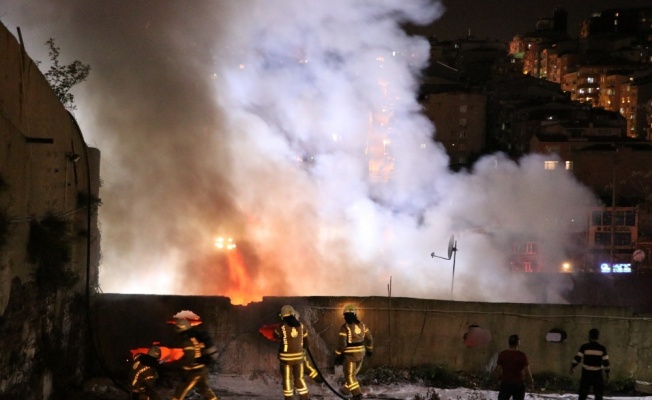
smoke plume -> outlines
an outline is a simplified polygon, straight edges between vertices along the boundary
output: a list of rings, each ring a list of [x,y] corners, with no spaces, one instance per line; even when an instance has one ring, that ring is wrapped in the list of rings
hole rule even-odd
[[[546,265],[556,268],[571,249],[569,238],[586,227],[586,207],[595,200],[565,171],[543,171],[543,159],[534,155],[515,163],[498,154],[482,159],[472,173],[450,173],[446,153],[431,139],[436,129],[421,113],[416,98],[420,69],[427,63],[429,48],[425,38],[408,36],[401,28],[401,23],[427,24],[445,12],[439,3],[424,0],[322,1],[136,1],[125,2],[68,0],[56,3],[17,2],[0,10],[4,25],[21,27],[29,55],[47,62],[46,39],[54,38],[65,63],[77,59],[92,66],[90,78],[76,89],[77,117],[88,144],[102,151],[100,227],[102,235],[101,289],[105,292],[224,295],[241,304],[266,296],[305,295],[387,295],[390,282],[392,296],[448,299],[451,295],[453,261],[430,257],[432,252],[446,258],[451,234],[457,242],[454,283],[456,300],[537,302],[515,277],[507,279],[512,243],[517,238],[535,238],[546,255]],[[216,236],[232,236],[237,246],[235,251],[219,251],[213,244]]]

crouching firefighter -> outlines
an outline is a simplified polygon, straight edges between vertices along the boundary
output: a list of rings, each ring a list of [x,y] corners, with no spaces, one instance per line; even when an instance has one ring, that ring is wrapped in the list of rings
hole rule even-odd
[[[357,314],[357,308],[352,305],[347,305],[344,309],[343,314],[345,322],[340,328],[337,347],[335,351],[335,365],[343,365],[344,383],[341,393],[353,395],[353,400],[360,400],[362,397],[362,392],[357,378],[357,374],[362,365],[365,355],[370,357],[373,353],[373,336],[365,324],[358,319]]]
[[[128,374],[130,395],[130,400],[161,400],[155,389],[158,376],[158,372],[159,360],[162,352],[158,346],[153,346],[149,349],[147,354],[140,353],[135,355]]]
[[[175,328],[181,337],[183,342],[183,348],[184,354],[180,361],[183,372],[183,376],[182,380],[176,388],[172,400],[183,400],[193,388],[205,399],[210,400],[217,400],[218,398],[208,384],[208,379],[209,369],[216,359],[217,350],[210,335],[197,327],[192,327],[188,320],[178,317],[175,321]]]
[[[274,338],[280,342],[278,356],[282,381],[283,395],[286,400],[293,399],[295,389],[301,400],[309,400],[309,391],[304,378],[304,366],[307,361],[305,351],[308,345],[308,333],[303,324],[298,321],[293,306],[286,305],[281,308],[280,315],[283,322],[276,327],[274,331]]]

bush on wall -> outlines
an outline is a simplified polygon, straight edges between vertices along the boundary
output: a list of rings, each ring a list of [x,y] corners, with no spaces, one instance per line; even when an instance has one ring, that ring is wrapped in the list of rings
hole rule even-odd
[[[53,291],[62,288],[69,288],[75,285],[80,278],[67,267],[71,260],[72,238],[70,225],[67,221],[51,215],[40,221],[34,220],[30,222],[30,228],[27,249],[29,261],[37,265],[33,273],[33,277],[38,286],[44,289]]]

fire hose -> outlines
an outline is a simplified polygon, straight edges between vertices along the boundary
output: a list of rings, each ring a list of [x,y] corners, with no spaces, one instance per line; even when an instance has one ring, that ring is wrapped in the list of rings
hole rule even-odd
[[[322,372],[321,371],[318,367],[312,354],[309,348],[306,348],[306,351],[311,361],[313,366],[329,390],[340,398],[344,400],[349,400],[348,398],[343,396],[340,392],[332,387],[326,379]],[[356,374],[359,371],[362,365],[362,361],[356,370]]]

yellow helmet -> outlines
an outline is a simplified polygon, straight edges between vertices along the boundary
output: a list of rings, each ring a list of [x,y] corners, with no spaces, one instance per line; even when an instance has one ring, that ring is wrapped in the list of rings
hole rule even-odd
[[[284,318],[290,316],[296,316],[296,313],[293,307],[289,305],[284,305],[281,309],[279,316],[280,314],[281,318]]]
[[[343,314],[351,313],[352,314],[357,315],[357,308],[355,305],[349,304],[350,305],[346,305],[344,308]]]
[[[161,357],[161,351],[160,347],[156,346],[152,346],[148,351],[148,355],[158,359]]]
[[[182,332],[186,331],[191,328],[191,324],[190,323],[187,319],[181,318],[176,318],[175,323],[175,328],[177,332]]]

